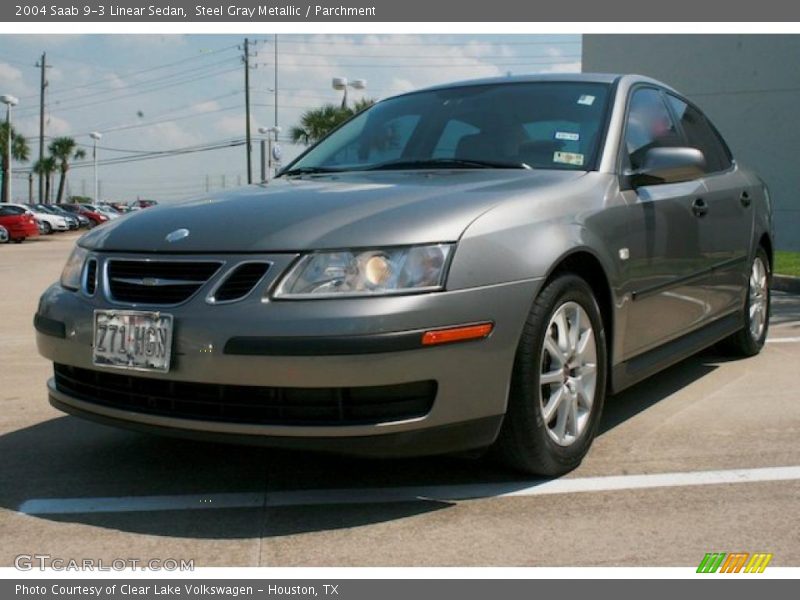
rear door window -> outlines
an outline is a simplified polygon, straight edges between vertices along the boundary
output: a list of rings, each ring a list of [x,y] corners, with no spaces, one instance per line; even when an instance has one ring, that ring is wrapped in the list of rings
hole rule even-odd
[[[669,94],[667,100],[680,123],[686,138],[687,146],[701,150],[706,160],[706,173],[712,173],[727,170],[732,164],[728,150],[706,118],[701,112],[685,102]]]

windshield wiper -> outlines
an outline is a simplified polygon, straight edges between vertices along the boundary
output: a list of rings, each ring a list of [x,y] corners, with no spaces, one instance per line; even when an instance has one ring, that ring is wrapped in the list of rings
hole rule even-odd
[[[443,158],[427,158],[429,159],[398,160],[381,163],[365,168],[364,170],[418,169],[435,168],[476,168],[499,169],[531,169],[530,165],[520,162],[509,162],[475,159]]]
[[[316,166],[318,167],[307,166],[309,167],[299,167],[283,171],[277,174],[276,177],[302,175],[309,174],[342,172],[344,170],[339,168]]]

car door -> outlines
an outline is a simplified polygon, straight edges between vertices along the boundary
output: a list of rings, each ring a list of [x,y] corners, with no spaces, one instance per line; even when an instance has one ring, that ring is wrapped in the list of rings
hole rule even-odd
[[[706,189],[700,179],[675,183],[662,183],[621,190],[626,206],[627,238],[619,249],[624,277],[623,292],[628,301],[623,338],[623,358],[629,358],[694,329],[708,319],[709,309],[704,288],[703,274],[707,267],[702,251],[702,217],[698,217]],[[637,87],[629,98],[621,160],[622,171],[640,169],[645,154],[650,148],[684,146],[684,140],[666,104],[662,92],[655,87]]]
[[[751,199],[750,182],[735,166],[727,146],[702,112],[684,100],[671,94],[667,94],[668,103],[686,140],[686,145],[700,150],[706,158],[706,176],[702,179],[706,189],[703,196],[706,212],[700,221],[701,237],[701,250],[706,264],[710,271],[705,279],[706,293],[711,318],[722,316],[741,307],[747,286],[749,253],[752,246],[752,234],[754,214]]]

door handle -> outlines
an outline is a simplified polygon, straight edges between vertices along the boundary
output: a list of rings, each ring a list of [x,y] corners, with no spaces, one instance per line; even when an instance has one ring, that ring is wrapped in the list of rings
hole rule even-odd
[[[705,216],[708,212],[708,206],[705,201],[705,200],[701,198],[696,198],[692,204],[692,211],[695,216],[699,218]]]
[[[752,201],[748,192],[747,191],[743,191],[740,196],[740,202],[742,206],[746,208],[750,206]]]

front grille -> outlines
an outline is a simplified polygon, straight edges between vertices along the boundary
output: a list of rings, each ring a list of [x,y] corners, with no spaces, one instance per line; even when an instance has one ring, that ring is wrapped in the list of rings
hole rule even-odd
[[[261,279],[266,273],[269,267],[269,263],[259,262],[249,262],[237,266],[227,277],[224,281],[214,293],[213,302],[228,302],[238,300],[248,295],[253,288]]]
[[[107,263],[107,271],[108,285],[112,300],[120,302],[163,305],[177,304],[188,299],[220,269],[221,262],[132,260],[128,259],[110,259]]]
[[[335,426],[384,423],[425,416],[432,408],[437,388],[435,380],[382,386],[338,388],[294,388],[188,383],[96,371],[55,364],[55,382],[58,390],[72,397],[94,404],[141,413],[186,419],[205,420],[247,424],[278,425]]]
[[[96,289],[97,279],[97,259],[92,258],[87,262],[85,280],[85,290],[88,295],[94,295]]]

